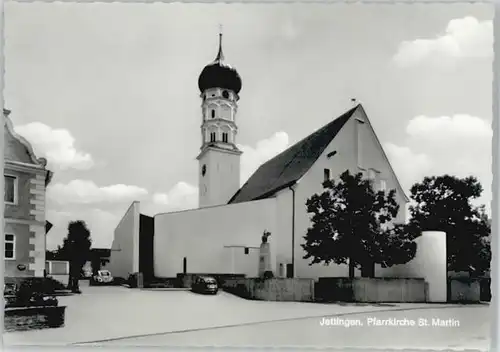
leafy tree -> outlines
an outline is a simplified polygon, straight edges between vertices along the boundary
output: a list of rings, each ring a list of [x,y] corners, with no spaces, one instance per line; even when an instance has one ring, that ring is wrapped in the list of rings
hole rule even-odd
[[[442,176],[425,177],[422,182],[414,184],[411,190],[411,197],[414,204],[409,207],[411,217],[410,222],[411,232],[416,235],[426,230],[444,231],[447,235],[447,252],[448,270],[459,271],[468,271],[473,274],[480,274],[490,268],[491,253],[490,242],[491,224],[483,206],[475,206],[471,203],[482,195],[483,187],[475,177],[460,178],[448,175]]]
[[[304,236],[305,242],[302,246],[306,253],[304,259],[313,258],[309,265],[320,263],[327,265],[331,263],[342,264],[349,264],[349,277],[354,277],[354,268],[361,268],[363,276],[374,276],[374,264],[378,263],[383,267],[389,267],[396,264],[403,264],[413,259],[417,247],[411,236],[406,233],[406,229],[403,225],[391,226],[391,223],[398,213],[399,207],[395,199],[396,190],[375,192],[372,187],[371,181],[364,179],[361,173],[352,176],[347,170],[340,177],[339,181],[330,180],[323,183],[324,191],[320,194],[313,195],[306,203],[307,210],[311,215],[312,225]]]
[[[91,243],[92,243],[90,231],[84,221],[79,220],[70,222],[68,226],[68,236],[64,239],[62,248],[60,252],[62,252],[64,256],[68,258],[70,267],[68,288],[74,292],[79,292],[79,281],[82,270],[85,263],[89,258]]]

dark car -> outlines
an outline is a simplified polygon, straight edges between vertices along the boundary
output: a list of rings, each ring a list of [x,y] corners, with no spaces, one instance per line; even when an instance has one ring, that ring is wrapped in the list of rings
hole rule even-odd
[[[218,290],[218,285],[216,280],[212,277],[203,276],[199,276],[194,279],[194,280],[191,286],[192,293],[193,292],[205,294],[217,294]]]

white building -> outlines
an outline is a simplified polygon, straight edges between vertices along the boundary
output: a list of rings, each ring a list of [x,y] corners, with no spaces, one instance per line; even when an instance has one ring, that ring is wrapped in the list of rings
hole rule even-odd
[[[305,205],[307,199],[316,193],[323,192],[322,183],[327,178],[336,178],[346,170],[365,173],[379,189],[395,189],[400,209],[396,221],[405,222],[407,198],[394,172],[362,106],[358,105],[265,163],[240,187],[240,159],[242,152],[236,147],[238,101],[242,83],[237,71],[225,63],[221,44],[216,59],[204,68],[199,78],[199,86],[202,101],[201,150],[199,157],[199,208],[186,211],[158,214],[154,218],[154,233],[142,234],[140,223],[141,216],[138,202],[133,203],[116,229],[112,249],[110,268],[121,275],[142,271],[140,263],[147,257],[153,258],[154,275],[158,277],[173,277],[185,270],[189,273],[235,273],[255,277],[258,269],[258,248],[264,230],[271,232],[272,265],[275,275],[314,278],[325,276],[348,276],[348,267],[344,265],[308,265],[309,260],[304,260],[303,239],[310,222]]]

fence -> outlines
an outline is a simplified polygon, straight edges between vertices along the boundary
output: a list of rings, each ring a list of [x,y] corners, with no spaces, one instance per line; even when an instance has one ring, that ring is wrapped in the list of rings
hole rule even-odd
[[[45,266],[45,268],[47,275],[68,275],[69,273],[69,262],[67,261],[46,261]]]
[[[325,302],[333,302],[337,301],[348,302],[376,302],[409,303],[426,302],[428,294],[428,288],[424,279],[412,278],[345,278],[320,278],[315,286],[315,297],[316,301]]]

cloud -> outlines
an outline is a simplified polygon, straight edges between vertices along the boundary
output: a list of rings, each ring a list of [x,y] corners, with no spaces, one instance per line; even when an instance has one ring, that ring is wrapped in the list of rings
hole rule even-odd
[[[240,183],[242,186],[257,169],[262,164],[285,150],[289,145],[289,135],[285,132],[281,131],[276,133],[270,137],[259,141],[255,147],[239,145],[239,148],[243,151],[241,163],[241,178]]]
[[[47,194],[50,199],[62,204],[84,204],[99,203],[103,202],[112,203],[139,200],[148,194],[148,190],[132,185],[117,184],[108,186],[99,187],[94,182],[86,180],[79,180],[77,179],[65,184],[58,183],[48,187]]]
[[[386,143],[384,147],[393,166],[404,187],[408,188],[414,183],[422,180],[423,176],[438,176],[446,173],[462,177],[473,175],[477,177],[483,186],[484,191],[479,203],[486,204],[489,212],[491,197],[491,184],[492,180],[491,167],[492,157],[491,153],[492,131],[490,122],[475,116],[462,114],[458,115],[437,117],[423,116],[418,116],[409,121],[406,130],[407,139],[404,146]]]
[[[54,226],[47,235],[47,248],[50,250],[57,248],[58,245],[62,245],[64,239],[67,235],[67,226],[70,221],[81,220],[85,221],[91,233],[92,245],[95,248],[110,248],[113,238],[114,230],[125,210],[120,216],[120,212],[109,212],[98,209],[80,209],[71,211],[57,211],[51,210],[47,211],[47,220],[51,222]]]
[[[165,193],[161,192],[153,194],[151,202],[144,202],[141,206],[144,213],[149,215],[153,215],[160,212],[176,211],[197,208],[198,206],[198,187],[182,181]],[[243,145],[238,146],[243,152],[241,162],[241,173],[240,184],[243,184],[260,165],[286,149],[289,144],[289,138],[286,132],[278,132],[268,138],[258,141],[255,147]]]
[[[17,126],[14,128],[17,133],[27,139],[32,145],[37,155],[46,157],[51,166],[54,166],[62,170],[71,169],[84,170],[92,168],[95,164],[91,155],[77,150],[74,144],[76,140],[67,129],[54,129],[40,122],[33,122],[25,125]]]
[[[153,196],[153,206],[147,204],[144,210],[145,212],[150,213],[155,211],[174,211],[190,209],[198,207],[198,188],[185,182],[179,182],[166,193],[155,193]]]
[[[410,41],[405,41],[401,43],[396,54],[394,55],[393,60],[399,67],[409,67],[418,65],[427,62],[437,65],[445,66],[454,63],[457,59],[491,58],[493,55],[493,28],[492,21],[480,21],[473,17],[465,17],[460,19],[454,19],[449,22],[446,28],[445,33],[432,39],[418,39]]]
[[[432,162],[430,158],[425,154],[413,152],[409,147],[400,146],[390,143],[385,143],[384,148],[393,167],[395,172],[406,191],[416,182],[420,181],[431,170]]]

